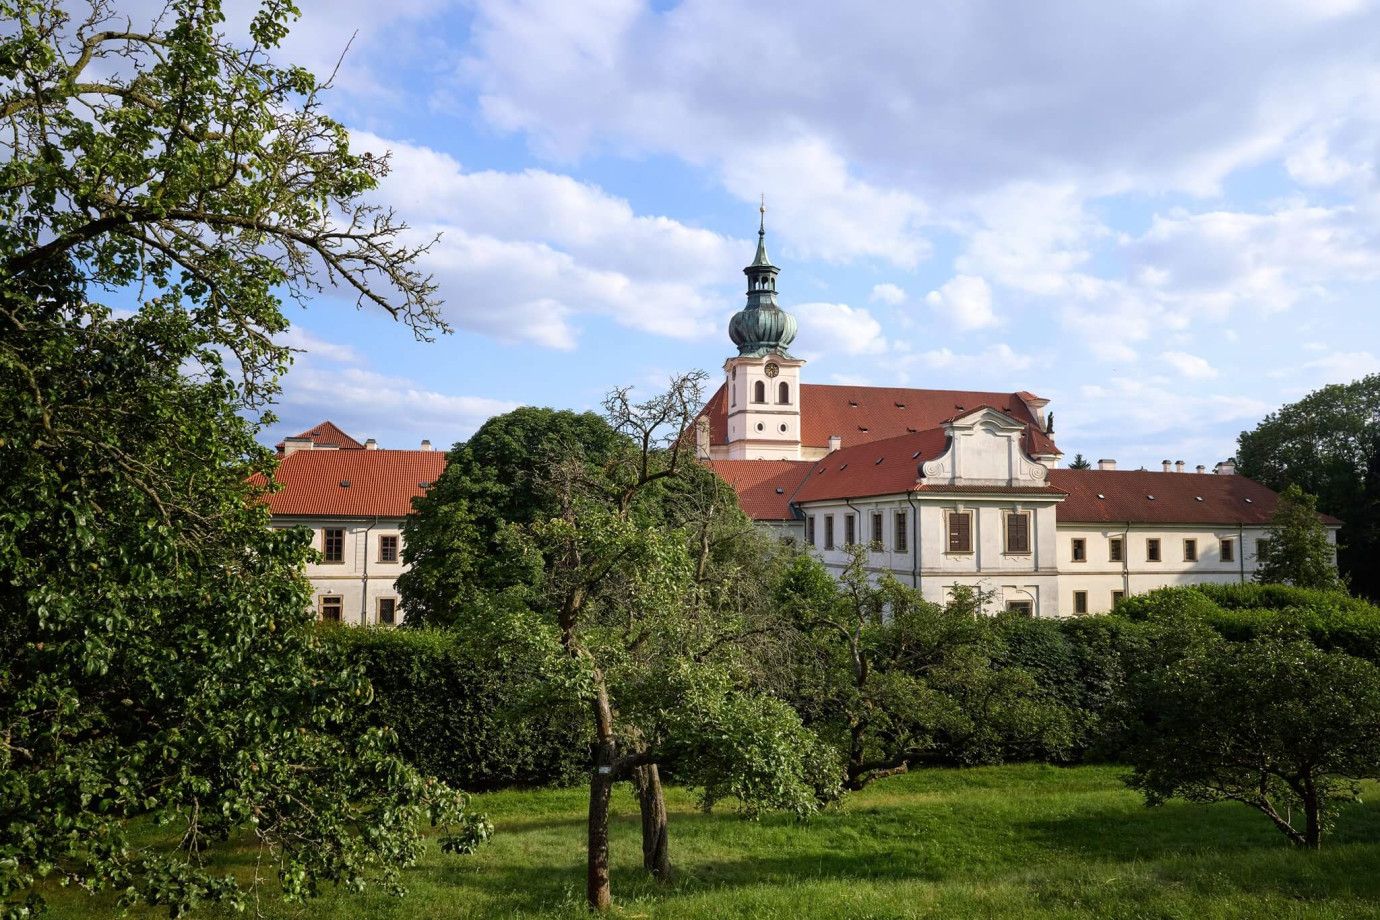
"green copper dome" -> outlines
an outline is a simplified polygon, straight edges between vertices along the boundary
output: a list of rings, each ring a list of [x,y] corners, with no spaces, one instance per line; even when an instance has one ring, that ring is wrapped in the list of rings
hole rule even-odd
[[[764,206],[759,227],[759,242],[754,260],[744,271],[748,278],[747,305],[733,316],[729,325],[729,337],[738,347],[740,357],[760,357],[770,354],[792,357],[786,349],[796,336],[798,324],[792,315],[780,309],[776,300],[776,277],[780,269],[770,263],[765,247]]]

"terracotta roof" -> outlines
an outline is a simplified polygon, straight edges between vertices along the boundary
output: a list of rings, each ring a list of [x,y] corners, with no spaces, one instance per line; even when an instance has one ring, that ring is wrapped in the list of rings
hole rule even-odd
[[[717,474],[737,492],[741,507],[753,520],[766,521],[792,520],[791,501],[801,483],[814,465],[812,461],[762,460],[719,460],[705,462],[706,466]]]
[[[915,487],[914,491],[935,494],[1007,494],[1030,495],[1061,495],[1066,494],[1063,489],[1050,485],[991,486],[983,485],[974,485],[922,484]]]
[[[990,406],[1028,426],[1026,448],[1031,454],[1059,453],[1051,438],[1039,430],[1035,419],[1023,398],[1036,398],[1029,394],[805,384],[801,384],[799,393],[803,445],[807,447],[827,447],[831,435],[839,435],[843,448],[937,428],[943,422],[982,405]],[[720,387],[707,402],[700,415],[709,417],[711,444],[720,445],[727,443],[727,385]]]
[[[327,420],[295,436],[299,438],[310,438],[314,445],[331,445],[341,449],[363,449],[364,445],[346,433],[332,422]],[[281,452],[284,447],[284,442],[279,442],[275,448]]]
[[[948,437],[942,429],[933,428],[928,430],[840,449],[813,463],[810,474],[796,496],[796,501],[803,502],[901,493],[914,490],[917,485],[920,464],[943,453]]]
[[[411,512],[411,498],[421,495],[442,472],[447,457],[444,452],[412,450],[300,450],[280,461],[273,478],[284,487],[266,498],[274,515],[299,515],[355,517],[403,517]]]
[[[1227,475],[1152,471],[1055,469],[1050,472],[1050,482],[1068,492],[1068,498],[1059,506],[1059,522],[1248,525],[1267,525],[1279,498],[1272,490],[1240,475]],[[1339,524],[1338,519],[1323,515],[1325,522]]]

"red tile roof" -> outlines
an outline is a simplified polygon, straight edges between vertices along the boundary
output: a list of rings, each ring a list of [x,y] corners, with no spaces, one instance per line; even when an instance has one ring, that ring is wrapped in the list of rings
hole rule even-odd
[[[801,384],[799,397],[802,423],[802,444],[807,447],[827,447],[831,435],[839,435],[843,448],[937,428],[944,421],[986,404],[1001,411],[1016,421],[1028,425],[1026,448],[1032,454],[1056,453],[1058,449],[1050,437],[1039,430],[1034,417],[1022,396],[1033,400],[1032,394]],[[711,444],[720,445],[727,443],[727,389],[722,385],[707,402],[700,415],[709,417]]]
[[[299,450],[280,461],[273,478],[284,487],[266,498],[274,515],[299,515],[341,517],[403,517],[411,513],[411,498],[421,495],[442,472],[447,457],[444,452],[412,450],[352,450]]]
[[[760,460],[717,460],[704,463],[737,491],[741,507],[753,520],[766,521],[792,520],[791,501],[801,483],[814,465],[812,461]]]
[[[1240,475],[1227,475],[1150,471],[1057,469],[1050,472],[1050,482],[1068,492],[1068,498],[1058,507],[1059,522],[1242,525],[1267,525],[1279,498],[1272,490]],[[1336,518],[1322,516],[1329,523],[1340,523]]]
[[[356,440],[330,421],[327,420],[295,436],[299,438],[310,438],[314,445],[331,445],[341,449],[363,449],[364,445]],[[281,442],[275,446],[281,453],[285,444]]]
[[[933,428],[928,430],[840,449],[813,463],[810,474],[796,496],[796,500],[802,502],[902,493],[916,489],[919,473],[919,465],[942,454],[946,447],[947,435],[942,429]]]

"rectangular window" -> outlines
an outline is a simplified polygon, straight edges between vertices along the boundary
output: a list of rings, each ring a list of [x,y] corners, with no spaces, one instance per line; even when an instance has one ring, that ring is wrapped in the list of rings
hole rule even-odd
[[[1123,562],[1123,539],[1119,537],[1115,537],[1109,539],[1109,560],[1112,562]]]
[[[1148,562],[1157,562],[1161,561],[1161,554],[1160,539],[1156,538],[1149,538],[1146,542],[1146,557]]]
[[[396,625],[396,598],[378,598],[378,623],[381,625]]]
[[[1031,601],[1025,600],[1011,600],[1006,603],[1006,610],[1024,616],[1029,617],[1033,615],[1033,606]]]
[[[323,595],[320,599],[320,616],[323,621],[338,623],[342,621],[343,603],[343,597],[336,595]]]
[[[1087,562],[1086,547],[1086,538],[1073,538],[1071,542],[1071,558],[1073,562]]]
[[[1223,562],[1233,562],[1235,559],[1235,553],[1234,540],[1230,539],[1224,539],[1220,541],[1220,557]]]
[[[1088,595],[1087,591],[1075,591],[1073,594],[1073,605],[1075,614],[1086,614],[1088,611]]]
[[[343,563],[344,530],[340,528],[325,528],[323,532],[323,562],[328,563]]]
[[[900,553],[907,552],[907,519],[905,511],[897,511],[894,516],[895,524],[895,530],[894,551]]]
[[[1011,554],[1030,554],[1030,536],[1029,531],[1030,517],[1029,513],[1011,513],[1006,516],[1006,553]]]
[[[871,539],[871,548],[875,551],[879,551],[883,549],[883,534],[884,530],[883,515],[881,512],[872,512],[871,521],[871,528],[872,532]]]
[[[816,538],[815,515],[807,515],[806,528],[807,531],[806,538],[807,544],[812,547],[816,546]]]
[[[1255,556],[1258,558],[1267,550],[1267,538],[1259,538],[1255,540]]]
[[[399,557],[398,554],[399,536],[395,535],[382,535],[379,539],[379,562],[384,563],[396,563]]]
[[[852,513],[845,515],[845,547],[856,544],[855,517]]]
[[[1185,562],[1193,562],[1197,561],[1197,543],[1196,539],[1185,539],[1183,542],[1183,557]]]
[[[825,515],[825,544],[824,549],[831,550],[835,549],[834,540],[834,515]]]
[[[1111,592],[1111,600],[1113,609],[1122,601],[1125,595],[1125,592],[1120,590],[1115,590]]]
[[[972,517],[970,512],[953,512],[948,515],[948,553],[972,553]]]

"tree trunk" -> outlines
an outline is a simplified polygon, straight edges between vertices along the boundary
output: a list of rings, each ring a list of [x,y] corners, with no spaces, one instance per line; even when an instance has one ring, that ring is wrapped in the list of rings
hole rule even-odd
[[[1304,798],[1306,821],[1304,837],[1304,844],[1307,849],[1317,850],[1321,848],[1322,829],[1321,820],[1321,806],[1317,795],[1310,787]]]
[[[592,704],[597,736],[594,754],[594,767],[591,778],[587,849],[587,901],[590,909],[601,913],[607,911],[611,903],[609,872],[609,815],[613,785],[616,779],[617,746],[613,731],[611,706],[601,670],[595,668],[595,695]]]
[[[634,778],[641,814],[644,867],[660,882],[669,881],[670,869],[668,846],[668,820],[658,765],[650,764],[636,768]]]

